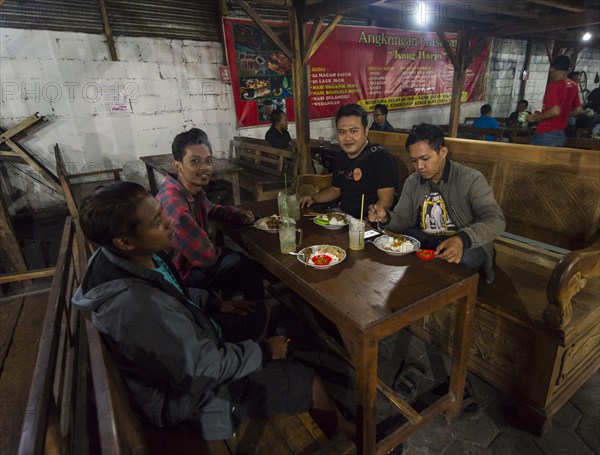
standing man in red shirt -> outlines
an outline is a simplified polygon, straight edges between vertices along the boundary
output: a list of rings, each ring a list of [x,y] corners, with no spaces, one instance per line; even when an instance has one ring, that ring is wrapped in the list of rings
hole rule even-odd
[[[566,141],[565,129],[567,128],[569,116],[575,116],[583,112],[579,100],[577,83],[567,78],[571,59],[565,55],[560,55],[553,59],[550,69],[550,80],[544,96],[542,112],[527,115],[527,122],[539,122],[535,133],[530,142],[531,145],[537,145],[557,147],[563,147]]]

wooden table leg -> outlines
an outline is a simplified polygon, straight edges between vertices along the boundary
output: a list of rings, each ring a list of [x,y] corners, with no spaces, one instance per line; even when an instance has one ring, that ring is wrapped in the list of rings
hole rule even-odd
[[[354,344],[354,352],[351,354],[356,368],[356,386],[357,392],[356,427],[357,431],[356,436],[357,455],[373,455],[376,451],[376,418],[378,343],[374,338],[369,337],[365,334],[361,334],[361,340]]]
[[[154,171],[152,167],[146,163],[145,162],[147,172],[150,189],[150,191],[153,195],[157,195],[158,189],[155,176]]]
[[[477,277],[474,276],[469,279],[468,286],[469,290],[467,296],[458,302],[458,306],[455,327],[451,369],[449,389],[448,392],[454,399],[453,405],[447,410],[446,415],[447,420],[451,422],[460,416],[462,409],[462,405],[469,353],[471,336],[477,289]]]
[[[230,173],[230,179],[232,187],[233,198],[234,204],[236,206],[241,204],[241,199],[239,181],[239,175],[238,171],[234,171]]]

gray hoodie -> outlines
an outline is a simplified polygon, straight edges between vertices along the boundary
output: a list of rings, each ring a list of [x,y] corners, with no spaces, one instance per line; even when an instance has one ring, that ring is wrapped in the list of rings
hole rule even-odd
[[[141,267],[101,247],[92,257],[82,284],[77,290],[71,302],[79,309],[92,311],[92,322],[100,333],[121,373],[135,405],[154,424],[160,427],[174,425],[186,420],[192,420],[199,424],[203,436],[206,440],[225,439],[231,437],[233,430],[228,384],[262,368],[262,353],[258,344],[250,340],[235,344],[224,342],[219,336],[214,324],[206,314],[201,301],[196,299],[198,303],[166,281],[159,272]],[[206,302],[207,293],[199,296]]]

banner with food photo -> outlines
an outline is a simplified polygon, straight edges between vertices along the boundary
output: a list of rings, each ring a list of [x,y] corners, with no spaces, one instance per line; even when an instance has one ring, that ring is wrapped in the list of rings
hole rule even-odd
[[[358,26],[342,26],[338,25],[309,60],[309,111],[311,120],[334,117],[339,105],[351,103],[361,104],[369,112],[373,111],[375,104],[384,103],[392,110],[450,104],[453,79],[453,68],[436,33]],[[227,56],[232,79],[234,100],[239,127],[257,126],[269,123],[270,112],[279,108],[287,112],[289,120],[293,121],[293,103],[291,62],[266,35],[250,20],[224,19]],[[467,71],[461,101],[470,102],[484,100],[489,49],[488,45],[476,56]],[[268,23],[274,33],[289,47],[289,29],[286,23]],[[446,33],[451,48],[457,49],[457,34]],[[310,33],[313,23],[306,24],[306,34]]]
[[[286,102],[292,98],[292,65],[289,59],[252,21],[224,19],[227,55],[231,75],[233,92],[238,122],[238,127],[243,127],[270,124],[270,113],[276,109],[281,109],[287,112],[289,117],[293,121],[293,104]],[[289,29],[286,23],[269,23],[271,28],[282,42],[290,47]]]

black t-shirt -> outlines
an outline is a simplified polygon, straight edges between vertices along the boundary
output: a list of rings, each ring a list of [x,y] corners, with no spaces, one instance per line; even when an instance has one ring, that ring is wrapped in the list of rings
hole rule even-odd
[[[286,148],[290,147],[291,137],[287,130],[281,133],[272,125],[265,135],[265,139],[272,147],[281,148]]]
[[[368,206],[378,201],[377,190],[384,188],[396,188],[398,184],[398,173],[395,160],[386,149],[379,145],[375,145],[369,142],[358,157],[351,160],[343,150],[338,153],[333,164],[332,186],[341,189],[340,209],[358,219],[361,211],[361,196],[365,194],[365,203],[363,216],[367,215]]]

